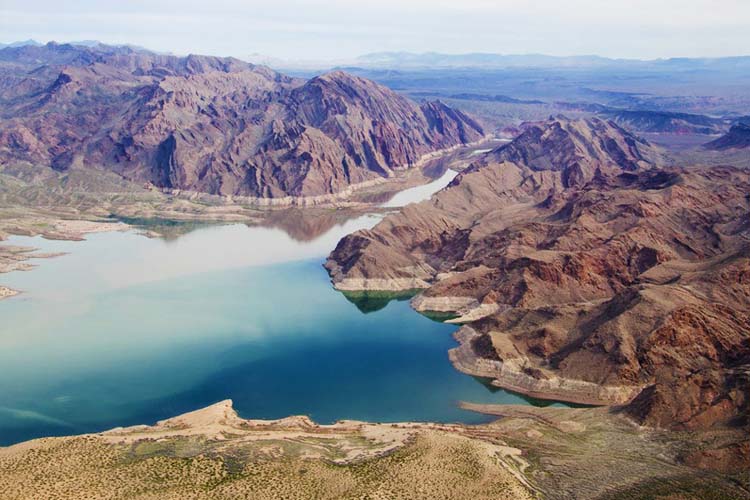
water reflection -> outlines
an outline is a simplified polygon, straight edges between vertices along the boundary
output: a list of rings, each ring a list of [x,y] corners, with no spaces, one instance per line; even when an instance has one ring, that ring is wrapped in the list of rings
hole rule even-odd
[[[45,251],[68,252],[65,256],[40,262],[40,269],[21,278],[14,274],[2,275],[2,282],[13,288],[24,290],[36,297],[42,294],[49,297],[54,295],[63,300],[67,296],[72,300],[70,286],[80,293],[107,290],[209,272],[286,262],[325,256],[345,234],[374,225],[382,216],[370,214],[350,219],[307,241],[295,240],[285,231],[276,227],[248,226],[237,224],[208,226],[193,230],[175,239],[145,238],[134,232],[120,233],[115,237],[106,233],[88,235],[86,244],[63,241],[48,241],[41,238],[10,237],[8,244],[38,247]],[[38,271],[52,265],[55,269],[55,281],[67,283],[66,290],[45,286],[44,282],[51,277]],[[78,274],[85,266],[88,279],[80,280]],[[20,279],[24,282],[20,287],[16,282]],[[64,261],[66,265],[60,265],[58,261]]]
[[[410,299],[420,290],[407,290],[405,291],[392,292],[380,291],[343,291],[342,294],[347,300],[356,306],[359,311],[366,314],[378,311],[386,307],[392,301],[405,301]]]
[[[243,417],[277,418],[292,414],[307,414],[324,423],[343,418],[382,421],[420,420],[482,422],[485,416],[459,409],[457,401],[524,403],[523,398],[503,391],[491,392],[483,384],[454,370],[447,358],[455,326],[433,321],[410,310],[407,294],[341,294],[333,289],[320,263],[343,235],[375,224],[383,215],[322,213],[318,220],[301,217],[296,223],[292,211],[275,218],[269,227],[239,225],[197,226],[171,240],[144,237],[135,232],[91,234],[84,243],[13,236],[8,243],[38,247],[45,252],[68,252],[63,256],[42,261],[33,272],[14,272],[0,276],[3,285],[23,291],[22,295],[0,302],[0,445],[41,436],[95,431],[122,425],[149,423],[231,397]]]

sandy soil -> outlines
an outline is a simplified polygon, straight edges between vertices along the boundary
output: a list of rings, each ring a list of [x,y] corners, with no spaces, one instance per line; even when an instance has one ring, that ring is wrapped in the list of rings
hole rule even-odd
[[[82,238],[87,234],[94,233],[120,231],[126,231],[130,229],[129,225],[119,222],[102,222],[83,220],[61,220],[54,223],[54,232],[60,234],[62,238],[70,240]]]
[[[257,499],[363,498],[382,499],[532,499],[534,493],[526,484],[515,463],[521,451],[498,443],[463,435],[459,427],[410,424],[391,425],[342,422],[328,426],[316,425],[306,417],[295,417],[274,421],[243,420],[231,409],[231,402],[225,401],[204,409],[161,422],[152,427],[139,426],[86,436],[42,439],[0,449],[0,491],[9,499],[137,498],[192,499],[252,498]]]
[[[413,423],[384,424],[344,421],[331,425],[318,425],[304,415],[271,421],[241,419],[233,409],[229,400],[148,426],[142,425],[83,436],[39,439],[0,449],[0,492],[3,499],[118,499],[122,498],[197,499],[251,498],[256,499],[364,498],[373,499],[656,499],[709,500],[750,499],[746,470],[718,472],[684,464],[681,458],[694,451],[721,447],[738,439],[737,431],[722,430],[681,435],[637,426],[624,417],[603,408],[571,409],[522,406],[465,405],[469,409],[502,417],[493,423],[477,426]]]

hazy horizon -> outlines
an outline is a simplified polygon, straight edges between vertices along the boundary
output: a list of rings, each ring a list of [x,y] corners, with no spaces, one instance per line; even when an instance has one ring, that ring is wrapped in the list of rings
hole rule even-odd
[[[90,0],[68,2],[4,0],[0,10],[1,44],[34,38],[40,42],[94,40],[110,44],[133,44],[156,51],[183,54],[192,53],[246,58],[257,53],[277,59],[327,61],[352,59],[364,54],[382,52],[438,53],[456,55],[469,53],[568,56],[598,55],[602,57],[644,60],[679,57],[722,57],[746,55],[750,42],[750,2],[727,0],[718,9],[715,2],[704,0],[664,1],[657,6],[643,0],[609,2],[605,6],[593,0],[571,0],[564,3],[543,0],[530,5],[519,0],[466,0],[459,4],[442,0],[384,0],[373,6],[339,0],[279,0],[272,5],[258,1],[220,0],[209,3],[172,0],[132,1],[122,5],[106,5]]]
[[[665,61],[671,59],[726,59],[750,57],[750,51],[741,53],[718,56],[675,56],[652,58],[644,58],[610,57],[595,53],[582,54],[567,54],[555,55],[548,53],[537,53],[533,52],[521,53],[486,52],[445,52],[429,51],[417,52],[405,50],[393,50],[358,54],[352,57],[328,58],[324,57],[316,58],[284,58],[262,53],[249,53],[242,55],[231,55],[196,51],[190,52],[163,51],[132,43],[109,42],[104,40],[85,39],[56,40],[58,39],[42,40],[30,38],[22,40],[0,40],[0,48],[11,46],[19,46],[34,43],[41,46],[53,43],[60,45],[68,44],[83,46],[89,46],[95,42],[104,45],[116,47],[129,47],[159,54],[173,55],[180,57],[191,55],[198,55],[222,57],[234,57],[242,60],[267,58],[278,62],[331,64],[353,62],[359,59],[382,54],[389,54],[409,56],[428,56],[432,55],[449,57],[476,56],[523,57],[551,57],[563,59],[570,58],[597,58],[615,61],[639,61],[643,62],[658,61]]]

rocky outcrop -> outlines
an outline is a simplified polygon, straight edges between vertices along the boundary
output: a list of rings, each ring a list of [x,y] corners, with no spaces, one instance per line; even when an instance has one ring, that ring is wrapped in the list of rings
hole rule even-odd
[[[642,387],[630,385],[619,386],[599,384],[579,379],[558,377],[553,371],[536,368],[527,357],[511,357],[500,360],[490,339],[465,325],[454,335],[460,346],[449,350],[449,358],[457,369],[469,375],[492,379],[495,386],[537,398],[550,399],[588,405],[617,405],[629,402],[641,391]]]
[[[746,414],[748,381],[740,375],[750,360],[750,227],[748,223],[750,172],[730,167],[688,168],[663,167],[659,151],[613,124],[596,119],[574,121],[558,118],[530,128],[511,143],[488,153],[431,199],[387,217],[372,230],[360,231],[342,240],[326,262],[334,283],[374,283],[419,280],[427,285],[415,304],[459,304],[459,314],[482,307],[465,321],[482,337],[483,347],[474,361],[456,361],[460,369],[495,379],[498,385],[525,393],[575,401],[627,404],[627,411],[641,421],[655,425],[694,428],[741,422]]]
[[[0,161],[40,163],[61,171],[71,168],[105,168],[132,180],[166,190],[196,191],[218,195],[243,197],[244,201],[279,199],[286,204],[300,198],[322,200],[388,179],[404,169],[414,167],[436,152],[483,138],[482,126],[464,114],[437,101],[417,104],[371,81],[337,71],[304,81],[234,59],[193,56],[180,58],[124,48],[47,45],[42,47],[0,49]],[[39,71],[39,62],[50,62]]]
[[[481,303],[473,297],[467,296],[454,297],[446,296],[430,297],[423,295],[418,295],[412,300],[411,305],[415,310],[426,313],[453,313],[457,317],[448,319],[444,322],[451,323],[469,323],[497,313],[507,306],[491,302]]]

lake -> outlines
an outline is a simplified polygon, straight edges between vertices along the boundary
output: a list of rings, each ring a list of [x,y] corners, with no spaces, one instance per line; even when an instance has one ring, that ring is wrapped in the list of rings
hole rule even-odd
[[[46,252],[68,252],[61,257],[34,260],[36,270],[0,275],[0,283],[24,293],[0,302],[0,444],[5,445],[36,437],[100,431],[117,426],[147,424],[231,398],[241,416],[248,418],[276,418],[303,413],[324,424],[343,419],[390,421],[486,422],[489,417],[457,408],[458,401],[493,403],[526,403],[522,397],[488,386],[485,382],[457,372],[448,361],[447,350],[456,345],[451,335],[457,327],[434,321],[411,310],[406,297],[349,298],[332,288],[321,262],[341,237],[357,229],[374,226],[381,215],[364,215],[334,225],[308,224],[320,233],[293,238],[284,229],[239,225],[206,226],[169,239],[148,238],[134,231],[91,234],[82,242],[44,240],[38,237],[11,237],[7,243],[37,247]]]

